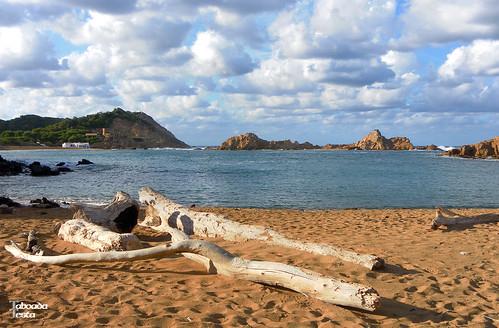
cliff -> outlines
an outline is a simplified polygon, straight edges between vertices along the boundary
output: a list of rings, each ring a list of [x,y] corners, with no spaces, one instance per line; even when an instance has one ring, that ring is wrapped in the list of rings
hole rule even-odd
[[[492,139],[479,142],[475,144],[461,146],[460,148],[447,151],[444,155],[452,156],[456,156],[466,158],[494,158],[499,159],[499,136],[497,136]]]
[[[177,148],[188,148],[189,146],[175,137],[173,133],[160,125],[156,121],[146,114],[141,112],[133,112],[132,117],[122,116],[118,116],[114,118],[106,129],[109,133],[103,136],[103,140],[93,144],[94,147],[103,148],[162,148],[166,147]]]
[[[411,150],[415,148],[407,137],[393,137],[388,139],[383,136],[380,131],[376,129],[369,133],[369,134],[353,145],[353,149],[366,150]]]
[[[234,136],[229,138],[218,147],[219,150],[261,150],[265,149],[272,150],[292,150],[315,149],[321,148],[308,142],[303,143],[299,143],[296,141],[287,140],[277,141],[269,141],[259,138],[256,134],[252,133],[240,134],[242,135]]]
[[[117,107],[114,111],[100,113],[68,119],[50,118],[45,118],[34,115],[29,115],[8,121],[0,121],[0,126],[6,129],[0,131],[0,145],[12,146],[43,145],[59,147],[66,142],[89,142],[91,147],[102,148],[140,148],[161,147],[184,148],[189,146],[178,139],[169,131],[160,125],[149,116],[141,112],[130,112]]]

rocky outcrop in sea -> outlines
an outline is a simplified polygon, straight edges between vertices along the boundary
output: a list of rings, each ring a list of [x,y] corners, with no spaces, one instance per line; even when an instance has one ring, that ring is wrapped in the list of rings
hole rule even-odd
[[[28,174],[37,177],[54,176],[58,175],[62,173],[73,172],[73,169],[67,166],[65,162],[60,162],[53,167],[43,164],[38,161],[34,161],[28,165],[22,162],[14,161],[7,160],[0,156],[0,176],[10,176],[22,174]],[[92,162],[85,159],[81,159],[76,166],[81,165],[86,165],[93,164]]]
[[[14,161],[10,161],[5,159],[1,156],[0,157],[0,176],[6,176],[17,175],[23,172],[25,165],[22,163]]]
[[[393,137],[388,139],[382,135],[380,131],[376,129],[371,132],[366,136],[357,142],[352,144],[327,144],[321,147],[308,142],[300,143],[296,141],[287,140],[277,141],[269,141],[259,138],[255,133],[248,133],[228,138],[222,145],[217,148],[219,150],[257,150],[261,149],[276,150],[295,150],[312,149],[335,150],[412,150],[415,148],[408,137]]]
[[[383,136],[379,130],[375,129],[366,136],[353,145],[353,149],[366,150],[410,150],[415,149],[408,137],[393,137],[389,139]]]
[[[218,150],[262,150],[266,149],[271,150],[293,150],[316,149],[320,149],[320,146],[314,145],[308,142],[300,143],[296,141],[287,140],[277,141],[269,141],[259,138],[256,134],[252,133],[247,133],[228,138],[222,145],[218,147]]]
[[[444,155],[452,156],[456,156],[466,158],[481,158],[483,159],[488,158],[492,158],[499,159],[499,136],[497,136],[492,139],[487,140],[474,144],[464,145],[459,148],[454,149],[447,151]]]

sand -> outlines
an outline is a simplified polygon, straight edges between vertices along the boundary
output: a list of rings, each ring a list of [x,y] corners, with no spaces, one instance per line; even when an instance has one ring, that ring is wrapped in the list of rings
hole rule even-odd
[[[372,272],[358,265],[345,263],[330,257],[318,256],[278,247],[270,247],[259,242],[234,243],[220,240],[214,241],[230,251],[247,258],[278,261],[317,271],[330,276],[373,286],[382,296],[382,307],[373,313],[327,304],[293,292],[205,273],[201,266],[182,257],[126,263],[54,266],[38,265],[14,258],[4,250],[0,250],[0,326],[89,327],[101,325],[131,327],[135,326],[194,327],[240,326],[261,327],[363,327],[452,326],[493,327],[499,325],[499,224],[476,225],[465,229],[429,230],[434,210],[413,209],[301,211],[297,210],[202,209],[224,214],[240,222],[266,225],[288,236],[304,240],[329,243],[382,256],[388,263],[385,270]],[[85,248],[58,240],[52,229],[54,222],[72,217],[68,209],[17,209],[14,214],[0,214],[0,246],[11,239],[21,241],[20,233],[34,228],[38,230],[48,247],[59,253],[85,252]],[[36,311],[36,319],[11,319],[11,300],[37,301],[49,305],[47,310]],[[156,245],[168,239],[145,228],[138,228],[136,234],[149,245]],[[464,214],[499,213],[499,209],[457,210]]]

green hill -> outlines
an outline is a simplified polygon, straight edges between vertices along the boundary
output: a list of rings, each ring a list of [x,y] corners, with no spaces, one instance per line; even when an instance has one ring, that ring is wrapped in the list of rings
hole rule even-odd
[[[125,111],[119,107],[110,112],[104,112],[77,118],[67,119],[41,117],[34,115],[27,115],[8,121],[0,121],[0,145],[11,146],[34,145],[41,143],[50,146],[60,146],[66,142],[89,142],[93,147],[104,148],[162,147],[173,147],[184,148],[189,146],[177,139],[172,133],[161,126],[145,113]]]
[[[42,128],[55,123],[62,121],[62,118],[43,117],[36,115],[23,115],[19,117],[11,120],[3,121],[5,120],[0,120],[0,132],[7,130],[18,131],[28,131],[37,128]]]

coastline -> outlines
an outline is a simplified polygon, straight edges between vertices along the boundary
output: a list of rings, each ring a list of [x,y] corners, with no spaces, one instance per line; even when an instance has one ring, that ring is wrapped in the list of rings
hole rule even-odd
[[[91,265],[46,266],[40,267],[12,257],[7,252],[0,252],[0,277],[10,280],[3,289],[1,320],[13,326],[26,324],[26,320],[12,320],[8,300],[25,299],[47,303],[49,309],[31,323],[57,327],[77,324],[87,326],[98,324],[116,325],[126,319],[135,326],[181,325],[240,325],[277,327],[294,324],[301,327],[370,325],[388,327],[400,325],[415,326],[476,326],[493,325],[499,322],[496,288],[499,283],[496,271],[499,266],[499,224],[484,224],[464,229],[429,229],[436,211],[427,209],[348,209],[310,210],[223,208],[199,208],[195,210],[224,214],[237,222],[264,225],[295,239],[332,244],[360,252],[377,254],[387,260],[387,267],[380,271],[373,271],[335,259],[267,245],[254,241],[242,243],[212,240],[229,251],[247,258],[278,261],[313,270],[334,277],[373,286],[382,295],[382,306],[374,314],[327,304],[292,292],[207,274],[196,264],[183,258]],[[61,253],[86,252],[85,248],[59,240],[51,230],[54,223],[72,217],[69,209],[27,209],[15,209],[14,214],[0,214],[0,243],[5,244],[10,238],[20,242],[19,233],[35,228],[40,231],[47,247]],[[159,234],[138,226],[135,234],[150,245],[157,245],[167,240]],[[458,209],[460,214],[499,213],[497,209]]]
[[[96,150],[107,150],[103,148],[86,148],[88,149],[80,148],[72,148],[52,147],[28,146],[4,146],[0,145],[0,151],[20,151],[41,150],[39,151],[48,150],[64,150],[64,151],[68,150],[72,151],[79,150],[77,151]]]

